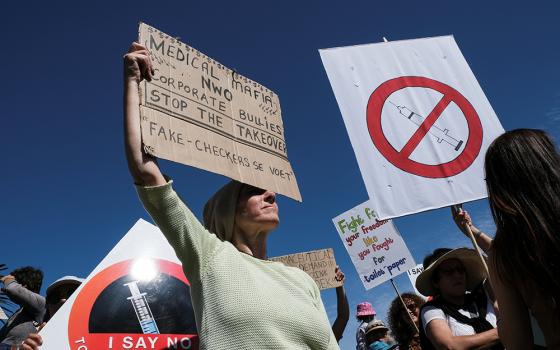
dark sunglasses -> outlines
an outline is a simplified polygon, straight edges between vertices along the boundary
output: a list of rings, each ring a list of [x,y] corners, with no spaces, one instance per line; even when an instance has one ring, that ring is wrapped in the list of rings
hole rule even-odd
[[[411,311],[415,311],[417,307],[416,303],[412,302],[413,303],[405,303],[407,309]]]
[[[441,275],[450,276],[451,276],[456,272],[460,274],[465,274],[466,272],[466,271],[465,267],[461,265],[457,265],[457,266],[451,268],[445,269],[440,269],[439,271]]]

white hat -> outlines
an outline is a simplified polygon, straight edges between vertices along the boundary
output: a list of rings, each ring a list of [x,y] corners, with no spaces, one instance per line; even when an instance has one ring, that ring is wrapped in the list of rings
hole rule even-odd
[[[65,276],[63,277],[58,279],[50,285],[48,286],[46,290],[46,294],[49,295],[53,290],[62,285],[79,285],[85,281],[85,279],[74,276]]]

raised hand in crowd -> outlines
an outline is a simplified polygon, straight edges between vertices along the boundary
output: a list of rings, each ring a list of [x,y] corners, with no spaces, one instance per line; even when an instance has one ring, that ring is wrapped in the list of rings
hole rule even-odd
[[[9,284],[10,282],[15,281],[15,277],[9,274],[10,275],[1,276],[0,278],[0,282],[1,282],[5,285]]]
[[[451,210],[453,219],[459,229],[466,237],[470,239],[468,231],[470,229],[479,247],[486,253],[490,250],[492,243],[492,238],[487,235],[474,225],[470,216],[468,212],[459,207],[455,206],[451,206]]]
[[[337,316],[333,324],[332,329],[336,339],[338,343],[342,337],[347,324],[349,320],[350,312],[349,305],[345,291],[344,284],[336,288],[337,302]],[[335,279],[339,282],[345,283],[345,275],[338,265],[335,269]]]

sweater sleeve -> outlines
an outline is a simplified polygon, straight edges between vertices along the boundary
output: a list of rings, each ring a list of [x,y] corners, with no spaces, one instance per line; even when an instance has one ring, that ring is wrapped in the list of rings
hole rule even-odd
[[[172,187],[172,180],[169,180],[167,184],[160,186],[148,187],[136,186],[140,198],[145,208],[165,236],[183,265],[183,269],[187,278],[191,280],[195,277],[198,281],[203,274],[208,262],[222,243],[215,235],[208,232],[179,197]]]
[[[10,299],[14,302],[19,305],[26,310],[36,318],[44,313],[46,305],[45,298],[39,294],[31,291],[24,287],[15,280],[4,287],[3,290]]]

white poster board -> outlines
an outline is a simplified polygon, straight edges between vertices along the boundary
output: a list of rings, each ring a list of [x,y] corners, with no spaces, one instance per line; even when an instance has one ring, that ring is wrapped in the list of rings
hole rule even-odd
[[[487,197],[483,168],[484,155],[491,142],[504,131],[496,115],[452,36],[447,36],[319,50],[322,60],[340,109],[373,207],[382,220]]]
[[[379,220],[369,201],[368,201],[334,218],[333,222],[364,286],[368,290],[402,273],[415,266],[416,264],[401,236],[391,220]]]
[[[418,276],[424,269],[422,264],[419,264],[407,271],[407,274],[414,290],[417,295],[422,296],[423,296],[416,288],[415,283]]]
[[[182,267],[173,250],[157,227],[140,219],[101,262],[47,324],[40,333],[43,339],[42,350],[85,350],[89,349],[102,350],[127,349],[198,349],[198,338],[190,296],[190,285],[183,273]]]

